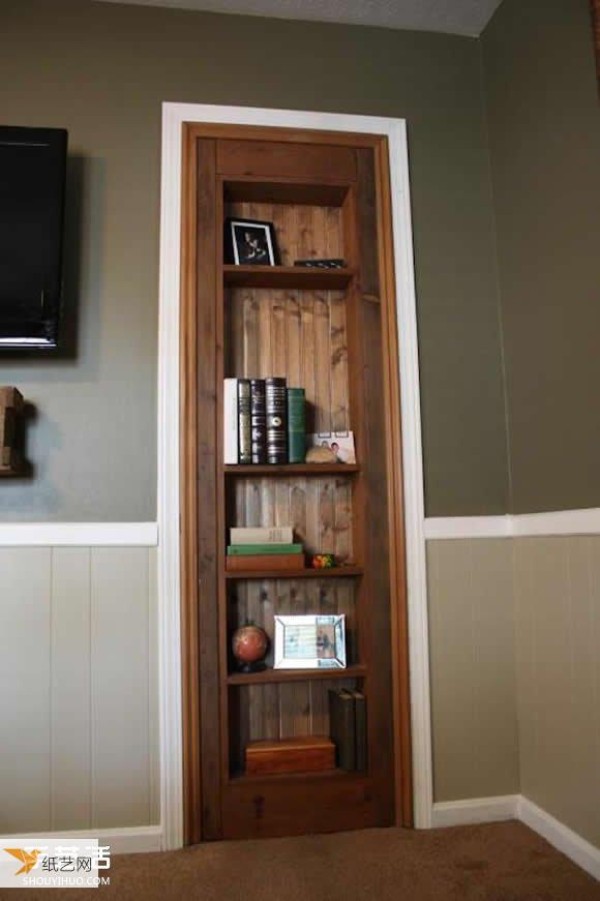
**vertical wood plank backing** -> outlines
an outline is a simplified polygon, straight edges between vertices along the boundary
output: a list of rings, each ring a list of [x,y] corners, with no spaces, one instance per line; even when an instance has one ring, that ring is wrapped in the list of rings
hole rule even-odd
[[[92,821],[91,676],[91,552],[89,548],[53,548],[52,553],[52,579],[51,586],[52,608],[51,646],[52,666],[51,691],[52,739],[50,753],[51,764],[52,818],[51,829],[56,830],[86,829]]]
[[[202,787],[202,838],[213,839],[220,835],[221,733],[219,678],[220,658],[220,639],[217,603],[219,592],[217,569],[220,549],[218,545],[219,523],[217,514],[219,495],[217,476],[218,420],[215,407],[217,368],[217,346],[222,343],[217,331],[216,299],[220,294],[217,282],[217,264],[218,244],[216,237],[222,226],[217,220],[215,145],[211,139],[198,140],[197,149],[198,191],[196,211],[196,296],[199,345],[196,350],[197,388],[198,463],[196,476],[198,488],[198,640],[200,695],[200,722],[202,739],[200,760]]]
[[[132,826],[150,822],[149,780],[150,763],[148,746],[149,726],[148,649],[149,641],[147,548],[93,548],[91,552],[92,702],[92,721],[94,775],[92,825],[98,828],[116,826]]]
[[[0,744],[0,832],[7,834],[37,831],[44,834],[51,828],[50,803],[51,798],[50,765],[51,728],[50,717],[50,611],[51,549],[0,549],[0,701],[0,718],[2,733]]]

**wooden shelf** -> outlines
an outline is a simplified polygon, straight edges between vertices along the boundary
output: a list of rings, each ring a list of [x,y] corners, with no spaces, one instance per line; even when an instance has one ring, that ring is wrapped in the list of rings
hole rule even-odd
[[[230,776],[230,783],[239,784],[245,783],[252,784],[290,781],[294,782],[298,780],[310,780],[314,779],[318,780],[329,779],[338,780],[359,779],[364,782],[366,776],[365,772],[344,770],[337,768],[332,770],[316,771],[293,773],[283,773],[268,775],[248,775],[244,773],[234,774]]]
[[[223,466],[225,475],[239,477],[278,476],[282,477],[297,476],[320,476],[333,474],[348,475],[357,473],[361,470],[358,464],[333,463],[301,463],[297,464],[261,464],[241,465],[229,464]]]
[[[270,579],[323,579],[345,577],[358,577],[363,575],[363,568],[354,566],[341,566],[326,568],[305,568],[301,569],[259,570],[225,571],[225,577],[229,580]]]
[[[367,675],[367,668],[363,665],[354,665],[341,669],[275,669],[271,668],[253,673],[232,673],[227,678],[227,685],[232,686],[237,686],[311,681],[329,679],[361,678]]]
[[[354,276],[354,270],[349,268],[339,269],[314,269],[302,267],[243,265],[223,265],[224,284],[229,286],[265,288],[280,289],[279,288],[312,290],[316,289],[333,290],[342,290],[347,286]]]

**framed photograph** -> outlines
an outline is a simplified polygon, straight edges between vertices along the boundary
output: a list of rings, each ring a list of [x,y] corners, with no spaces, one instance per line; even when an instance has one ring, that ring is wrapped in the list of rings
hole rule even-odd
[[[356,460],[354,438],[352,430],[351,431],[335,432],[311,434],[307,436],[307,443],[309,447],[327,447],[334,453],[337,462],[355,464]]]
[[[345,614],[338,615],[275,615],[274,668],[297,669],[338,669],[346,667],[345,625]]]
[[[262,265],[273,266],[278,264],[278,255],[273,223],[235,218],[228,218],[225,224],[225,262],[240,265]]]

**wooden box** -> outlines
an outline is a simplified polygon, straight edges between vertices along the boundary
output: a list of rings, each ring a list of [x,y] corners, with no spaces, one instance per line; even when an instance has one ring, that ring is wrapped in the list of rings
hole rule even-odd
[[[251,742],[245,748],[246,775],[269,775],[289,773],[302,773],[335,770],[335,745],[328,736],[303,736],[278,741],[266,740]]]

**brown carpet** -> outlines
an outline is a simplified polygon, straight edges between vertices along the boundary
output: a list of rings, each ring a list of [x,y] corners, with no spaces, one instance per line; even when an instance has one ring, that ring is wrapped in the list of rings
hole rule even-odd
[[[148,901],[179,901],[185,899],[209,901],[366,901],[535,901],[600,901],[600,884],[522,824],[509,822],[419,832],[399,829],[375,829],[330,835],[206,844],[175,852],[115,856],[110,872],[112,885],[94,891],[74,889],[32,890],[4,890],[0,897],[24,901],[88,901],[92,898],[141,899]]]

